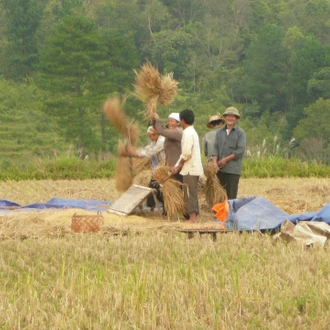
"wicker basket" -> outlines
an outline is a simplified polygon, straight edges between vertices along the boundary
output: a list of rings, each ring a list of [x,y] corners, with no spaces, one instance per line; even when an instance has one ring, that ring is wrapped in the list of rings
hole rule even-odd
[[[98,211],[96,215],[78,215],[75,213],[72,218],[71,229],[73,232],[80,233],[85,233],[96,232],[100,230],[104,223],[103,217],[101,213],[99,212]]]

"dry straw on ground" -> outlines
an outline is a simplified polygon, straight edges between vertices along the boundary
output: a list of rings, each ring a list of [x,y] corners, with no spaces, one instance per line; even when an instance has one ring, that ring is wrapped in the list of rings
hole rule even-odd
[[[227,195],[225,190],[221,185],[216,175],[217,170],[212,162],[206,162],[208,163],[203,164],[204,174],[206,177],[206,182],[204,186],[205,199],[207,204],[209,207],[213,207],[215,204],[220,203],[227,199]]]
[[[183,193],[182,188],[182,183],[174,178],[170,176],[170,169],[168,166],[160,165],[155,168],[152,173],[154,178],[162,187],[161,189],[163,193],[164,205],[165,209],[167,213],[170,217],[181,215],[185,212],[185,206]]]
[[[134,71],[136,75],[135,85],[134,83],[136,97],[145,102],[146,102],[146,116],[150,118],[157,110],[157,104],[159,103],[164,105],[168,105],[173,101],[177,91],[178,82],[173,79],[173,74],[168,74],[161,77],[157,69],[149,62],[143,64],[140,72]]]

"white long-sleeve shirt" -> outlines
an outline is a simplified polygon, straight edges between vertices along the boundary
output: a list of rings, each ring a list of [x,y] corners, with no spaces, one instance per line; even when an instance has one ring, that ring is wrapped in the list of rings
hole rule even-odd
[[[199,138],[197,133],[193,126],[189,126],[184,129],[181,144],[182,152],[178,161],[176,165],[178,165],[181,159],[185,161],[182,169],[180,173],[182,175],[187,175],[189,174],[195,176],[199,176],[204,174],[202,165],[200,147]]]
[[[153,167],[164,162],[165,161],[165,157],[164,148],[165,137],[161,136],[159,136],[157,140],[157,141],[150,142],[147,146],[141,149],[136,150],[136,151],[140,157],[146,157],[153,158]]]

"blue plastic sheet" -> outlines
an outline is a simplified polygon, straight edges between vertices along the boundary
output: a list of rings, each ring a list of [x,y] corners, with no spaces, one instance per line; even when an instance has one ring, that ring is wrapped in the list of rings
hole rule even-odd
[[[263,197],[256,197],[252,197],[242,198],[241,199],[229,200],[230,210],[228,221],[226,223],[227,228],[243,231],[248,231],[261,230],[259,231],[273,230],[280,227],[283,222],[288,219],[288,214]]]
[[[48,201],[44,203],[37,203],[31,204],[24,206],[19,205],[19,204],[3,200],[0,200],[0,206],[5,210],[11,207],[16,206],[16,208],[25,210],[52,209],[65,209],[76,208],[83,209],[91,211],[106,211],[113,202],[108,201],[96,200],[76,200],[56,198],[53,198]]]
[[[330,225],[330,204],[328,204],[318,211],[301,214],[289,215],[266,199],[262,197],[251,196],[251,197],[229,200],[230,211],[228,219],[226,223],[227,228],[243,231],[249,231],[260,230],[262,231],[278,229],[285,220],[289,220],[294,223],[301,221],[323,221]],[[36,203],[23,206],[7,200],[0,200],[0,212],[5,213],[12,209],[34,210],[41,209],[62,209],[77,208],[92,211],[106,211],[112,203],[111,201],[93,200],[77,200],[53,198],[44,203]]]
[[[292,222],[296,223],[299,221],[318,221],[325,222],[330,225],[330,204],[327,204],[320,210],[316,212],[312,212],[301,214],[291,215],[288,220]]]

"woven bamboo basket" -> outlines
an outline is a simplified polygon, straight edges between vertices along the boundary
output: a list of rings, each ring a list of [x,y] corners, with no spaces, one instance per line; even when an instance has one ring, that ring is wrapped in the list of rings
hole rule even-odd
[[[99,212],[98,211],[96,215],[78,215],[75,213],[72,218],[71,226],[71,230],[76,233],[84,233],[97,232],[100,230],[104,223],[103,217],[101,213]]]

